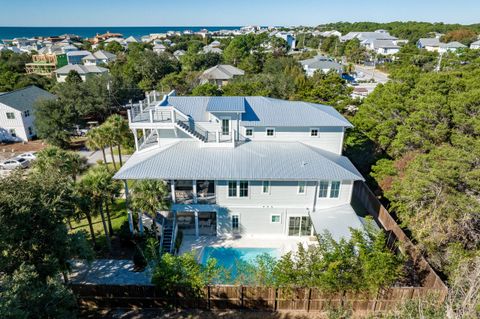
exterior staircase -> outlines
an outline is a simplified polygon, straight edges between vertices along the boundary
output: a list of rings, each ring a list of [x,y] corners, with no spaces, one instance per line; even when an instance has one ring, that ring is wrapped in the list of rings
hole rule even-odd
[[[175,229],[173,223],[173,221],[166,219],[164,219],[162,235],[160,243],[160,248],[162,253],[172,253],[174,249],[174,237]]]
[[[191,128],[187,121],[184,121],[178,120],[176,123],[178,127],[191,136],[203,142],[207,142],[207,138],[203,135],[197,130]]]

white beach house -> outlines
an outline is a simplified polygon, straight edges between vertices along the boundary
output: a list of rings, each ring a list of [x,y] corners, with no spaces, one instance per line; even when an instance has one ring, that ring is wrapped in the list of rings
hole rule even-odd
[[[263,97],[209,97],[177,96],[172,93],[162,98],[155,94],[149,95],[147,100],[132,106],[129,112],[129,124],[135,138],[136,151],[116,174],[114,178],[124,180],[159,179],[165,181],[171,191],[172,208],[166,222],[172,223],[164,231],[180,228],[185,235],[202,235],[222,237],[258,235],[307,236],[328,230],[337,238],[349,235],[349,227],[359,228],[362,224],[350,204],[354,182],[364,179],[349,160],[342,153],[345,130],[353,126],[332,107],[305,102],[287,101]]]

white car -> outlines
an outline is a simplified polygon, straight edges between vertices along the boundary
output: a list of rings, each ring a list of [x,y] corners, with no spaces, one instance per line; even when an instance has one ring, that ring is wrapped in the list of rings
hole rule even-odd
[[[23,158],[29,161],[32,161],[36,159],[37,158],[36,153],[38,152],[27,152],[22,154],[21,154],[17,157],[19,158]]]
[[[14,158],[5,161],[2,163],[0,163],[0,168],[8,170],[10,170],[18,168],[25,168],[29,167],[29,161],[23,158]]]

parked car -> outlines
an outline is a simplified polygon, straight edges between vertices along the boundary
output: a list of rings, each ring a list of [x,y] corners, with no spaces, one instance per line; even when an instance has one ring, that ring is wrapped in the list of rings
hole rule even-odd
[[[10,170],[18,168],[25,168],[29,167],[29,161],[23,158],[14,158],[5,161],[2,163],[0,163],[0,168],[8,170]]]
[[[21,154],[17,157],[19,158],[23,158],[29,161],[32,161],[36,159],[37,158],[36,153],[38,152],[27,152],[22,154]]]

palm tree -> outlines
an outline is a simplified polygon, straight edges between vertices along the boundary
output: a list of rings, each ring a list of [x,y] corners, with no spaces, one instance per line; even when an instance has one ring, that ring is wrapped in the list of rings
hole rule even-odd
[[[129,128],[128,123],[123,117],[117,114],[114,114],[107,119],[106,123],[108,123],[112,128],[113,137],[117,146],[119,156],[119,160],[121,167],[123,164],[121,150],[121,146],[131,133]]]
[[[113,151],[113,145],[115,144],[115,140],[114,135],[115,134],[114,129],[112,126],[105,122],[100,126],[97,129],[99,133],[100,137],[103,142],[104,145],[108,145],[110,150],[111,159],[114,166],[115,172],[117,169],[115,157]]]
[[[76,181],[77,176],[81,173],[86,170],[87,166],[87,162],[85,158],[81,157],[79,154],[72,151],[67,151],[55,146],[49,146],[37,154],[37,159],[34,164],[34,168],[38,169],[40,171],[44,171],[48,169],[53,169],[63,174],[71,176],[72,181]]]
[[[94,128],[87,132],[87,138],[86,145],[88,149],[93,150],[100,150],[102,151],[103,159],[104,164],[107,164],[107,161],[105,151],[105,141],[101,131],[97,128]]]
[[[83,193],[89,195],[92,202],[92,207],[100,213],[109,251],[111,251],[111,244],[110,235],[112,230],[110,217],[109,212],[107,209],[108,221],[108,227],[107,224],[107,220],[104,215],[103,206],[114,191],[113,190],[116,186],[112,178],[113,174],[109,172],[105,166],[95,166],[89,170],[85,176],[79,181],[79,186]]]
[[[96,238],[93,226],[91,208],[92,210],[93,204],[89,192],[84,193],[85,190],[81,188],[81,184],[77,184],[77,188],[76,193],[77,191],[76,202],[76,211],[79,213],[84,214],[87,220],[94,248],[97,248]]]
[[[139,222],[141,226],[143,212],[147,212],[152,213],[155,222],[156,211],[161,210],[168,210],[170,205],[166,199],[168,195],[168,188],[165,182],[160,180],[140,180],[135,182],[132,186],[132,190],[131,203],[133,209],[139,212]]]

